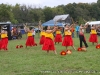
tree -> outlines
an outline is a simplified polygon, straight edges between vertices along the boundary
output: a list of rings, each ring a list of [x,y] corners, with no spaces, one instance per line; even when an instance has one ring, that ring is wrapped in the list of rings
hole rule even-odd
[[[17,22],[14,17],[14,14],[12,12],[12,6],[10,5],[5,4],[1,4],[0,7],[0,21],[7,22],[7,21],[11,21],[12,23],[16,23]]]
[[[47,21],[53,19],[54,15],[53,17],[53,13],[52,8],[48,7],[45,7],[43,10],[43,12],[45,16],[45,21]]]

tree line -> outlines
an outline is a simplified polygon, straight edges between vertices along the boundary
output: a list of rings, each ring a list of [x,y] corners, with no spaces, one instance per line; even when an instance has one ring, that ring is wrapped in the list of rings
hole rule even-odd
[[[77,3],[79,4],[75,3],[70,3],[66,5],[59,5],[55,7],[51,8],[51,7],[46,6],[42,8],[40,7],[36,8],[36,7],[31,5],[27,5],[23,4],[24,5],[17,4],[13,6],[14,5],[6,4],[0,4],[0,21],[3,22],[9,21],[13,23],[13,24],[28,23],[38,23],[40,19],[43,22],[53,19],[55,15],[70,14],[71,17],[73,18],[74,22],[77,21],[80,23],[84,23],[86,21],[100,20],[100,0],[98,0],[97,3]]]

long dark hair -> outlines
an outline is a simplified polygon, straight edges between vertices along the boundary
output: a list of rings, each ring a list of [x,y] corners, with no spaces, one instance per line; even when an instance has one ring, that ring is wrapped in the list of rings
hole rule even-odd
[[[32,30],[34,28],[30,27],[29,26],[29,30]]]
[[[44,29],[46,31],[48,27],[49,26],[45,26]]]

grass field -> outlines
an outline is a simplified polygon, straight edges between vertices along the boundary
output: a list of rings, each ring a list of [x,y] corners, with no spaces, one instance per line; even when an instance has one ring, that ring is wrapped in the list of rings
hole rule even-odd
[[[100,73],[100,49],[97,50],[91,43],[88,43],[89,47],[87,50],[87,52],[79,52],[74,50],[70,47],[71,51],[72,49],[72,53],[71,55],[61,56],[60,53],[61,51],[66,49],[66,48],[61,46],[61,44],[57,44],[56,47],[57,53],[59,54],[55,55],[52,51],[48,54],[44,51],[41,50],[41,46],[39,45],[35,47],[28,47],[26,50],[25,45],[25,34],[24,37],[22,40],[15,40],[9,41],[9,50],[7,51],[0,51],[0,75],[87,75],[85,74],[92,75],[99,75]],[[74,43],[76,48],[80,47],[79,46],[79,40],[78,38],[74,38]],[[18,49],[16,49],[16,45],[20,44],[24,45],[24,48]],[[39,38],[37,34],[35,37],[36,42],[39,43]],[[84,35],[88,38],[86,38],[88,41],[89,35],[89,34]],[[99,43],[100,41],[100,36],[99,38]]]

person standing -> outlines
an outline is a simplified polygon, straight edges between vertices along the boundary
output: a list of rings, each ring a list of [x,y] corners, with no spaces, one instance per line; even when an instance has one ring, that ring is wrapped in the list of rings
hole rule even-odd
[[[45,29],[45,40],[43,45],[42,50],[47,51],[48,54],[50,50],[51,51],[54,51],[55,54],[57,54],[54,43],[53,38],[54,38],[53,34],[56,30],[56,28],[55,26],[53,30],[49,27],[51,26],[46,26]]]
[[[7,34],[7,28],[8,27],[4,26],[1,32],[1,49],[8,50],[8,34],[7,36],[8,32]]]
[[[40,39],[39,44],[42,45],[44,44],[45,38],[45,30],[41,25],[40,28],[41,31],[40,34]]]
[[[74,50],[76,50],[74,46],[73,41],[71,34],[72,34],[71,31],[71,27],[73,26],[70,26],[66,25],[64,31],[64,35],[65,35],[62,43],[63,44],[61,45],[66,47],[67,50],[69,46],[72,46]]]
[[[88,45],[85,38],[84,34],[84,30],[86,27],[87,26],[83,26],[82,24],[80,25],[79,34],[80,46],[81,49],[83,47],[82,42],[84,43],[86,48],[88,47]]]
[[[34,38],[35,36],[35,31],[36,30],[32,29],[32,34]]]
[[[74,33],[75,29],[73,25],[71,29],[72,37],[73,39],[74,37]]]
[[[80,27],[77,23],[76,29],[75,27],[76,32],[76,36],[79,37],[79,31]]]
[[[94,46],[94,43],[97,43],[98,45],[98,38],[96,30],[96,26],[94,25],[92,25],[91,30],[89,41],[90,42],[92,42]]]
[[[61,41],[62,43],[62,37],[60,27],[57,27],[56,31],[55,40],[54,38],[55,45],[58,41],[58,45]]]
[[[28,35],[26,42],[26,49],[27,47],[28,46],[32,47],[33,46],[37,46],[37,44],[35,42],[34,38],[32,34],[32,28],[29,28],[29,30],[27,30],[27,37]]]

